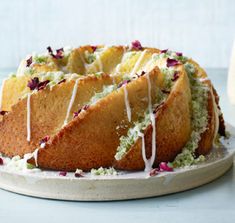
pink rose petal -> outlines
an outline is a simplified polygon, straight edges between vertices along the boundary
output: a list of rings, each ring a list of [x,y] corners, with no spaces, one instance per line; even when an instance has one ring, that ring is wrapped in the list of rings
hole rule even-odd
[[[141,41],[136,40],[132,42],[131,45],[131,49],[138,50],[142,50],[143,48],[140,42]]]
[[[58,59],[62,59],[63,57],[63,55],[64,49],[62,48],[56,50],[56,54],[54,54],[52,49],[49,45],[47,48],[47,49],[49,53],[53,58]]]
[[[84,105],[83,107],[76,112],[73,113],[73,118],[77,117],[82,110],[86,111],[90,106],[88,105]]]
[[[179,73],[176,71],[173,76],[172,81],[176,81],[179,77]]]
[[[174,59],[167,58],[167,67],[170,67],[175,66],[180,64],[180,62]]]
[[[41,82],[40,82],[38,77],[34,77],[33,79],[29,80],[27,85],[30,89],[31,90],[35,90],[35,89],[39,91],[40,90],[44,89],[46,86],[50,81],[48,80]]]
[[[65,171],[61,171],[60,173],[59,171],[59,176],[66,176],[67,174],[67,172]]]
[[[149,174],[151,177],[155,176],[159,173],[159,169],[157,168],[155,168],[151,170]]]
[[[8,113],[8,111],[2,111],[4,110],[0,111],[0,115],[4,116],[4,115]]]
[[[48,136],[46,136],[42,139],[40,140],[39,145],[40,145],[49,141],[50,137],[51,136],[46,135]]]
[[[0,165],[3,165],[4,163],[2,158],[0,156]]]
[[[80,173],[75,173],[75,175],[74,176],[78,178],[83,177],[84,177],[84,175]]]
[[[124,85],[129,83],[130,82],[132,81],[130,80],[125,80],[121,82],[117,87],[118,88],[122,87]]]
[[[165,53],[169,50],[167,49],[163,49],[165,50],[161,50],[160,53]]]
[[[169,165],[165,162],[161,162],[159,165],[160,171],[162,172],[167,171],[168,172],[172,172],[173,170],[173,168],[168,166]]]
[[[183,56],[183,53],[179,52],[176,52],[176,55],[179,56]]]
[[[32,55],[30,58],[26,60],[26,67],[29,67],[32,63]]]
[[[39,78],[37,77],[32,78],[34,79],[29,80],[27,86],[31,89],[29,90],[33,90],[37,88],[39,83]]]
[[[60,81],[57,83],[60,84],[66,82],[66,79],[64,79]]]

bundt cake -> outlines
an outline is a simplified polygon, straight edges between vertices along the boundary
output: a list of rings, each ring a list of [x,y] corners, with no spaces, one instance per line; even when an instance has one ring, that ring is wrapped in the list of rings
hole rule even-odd
[[[16,73],[4,80],[2,84],[2,91],[0,103],[1,108],[0,137],[0,152],[6,156],[11,157],[18,155],[22,157],[26,154],[31,153],[27,162],[32,165],[44,169],[71,171],[78,169],[88,171],[94,168],[105,167],[111,167],[122,170],[150,170],[163,162],[167,162],[176,167],[194,164],[204,159],[204,155],[208,154],[218,141],[220,136],[225,134],[224,120],[220,108],[217,94],[205,72],[197,63],[178,52],[142,47],[139,41],[135,41],[129,46],[84,46],[77,48],[63,48],[53,51],[51,47],[47,47],[47,52],[43,54],[32,54],[22,61]]]

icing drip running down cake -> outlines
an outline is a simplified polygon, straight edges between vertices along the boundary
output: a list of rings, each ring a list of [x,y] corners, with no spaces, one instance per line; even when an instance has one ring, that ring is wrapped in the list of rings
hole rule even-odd
[[[143,170],[148,171],[152,174],[159,170],[171,171],[175,167],[188,166],[203,161],[205,157],[219,141],[219,137],[225,135],[224,121],[219,105],[217,94],[205,72],[195,61],[186,57],[181,53],[152,48],[142,47],[139,41],[135,41],[129,46],[82,46],[78,48],[62,48],[54,51],[51,47],[47,47],[47,53],[30,55],[22,61],[16,73],[2,82],[0,136],[0,151],[5,157],[24,158],[28,164],[29,168],[37,168],[64,171],[76,171],[82,174],[77,169],[99,173],[99,171],[114,172],[118,170]],[[61,175],[67,175],[62,171]]]

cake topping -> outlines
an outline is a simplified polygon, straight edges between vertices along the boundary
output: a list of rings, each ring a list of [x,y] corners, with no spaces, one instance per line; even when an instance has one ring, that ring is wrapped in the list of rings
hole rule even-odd
[[[141,41],[136,40],[132,42],[131,45],[131,49],[138,50],[142,50],[143,48],[140,42]]]
[[[157,168],[155,168],[151,170],[149,174],[151,177],[155,176],[159,173],[159,169]]]
[[[165,50],[161,50],[160,53],[165,53],[169,50],[167,49],[163,49]]]
[[[167,94],[171,93],[170,92],[169,90],[165,89],[161,89],[162,93]]]
[[[0,115],[4,116],[4,115],[8,113],[8,111],[2,111],[4,110],[0,111]]]
[[[52,49],[49,45],[47,48],[47,49],[49,53],[53,58],[58,59],[62,59],[63,57],[64,49],[62,48],[56,50],[56,54],[54,54]]]
[[[66,176],[67,174],[67,172],[65,171],[60,171],[59,174],[59,176]]]
[[[26,62],[26,67],[29,67],[32,63],[32,56],[29,56],[31,57],[27,59]]]
[[[173,168],[169,166],[166,162],[161,162],[159,165],[159,171],[162,172],[167,171],[168,172],[172,172],[173,170]]]
[[[44,89],[50,81],[48,80],[47,80],[40,82],[38,77],[35,77],[29,81],[27,85],[30,89],[31,90],[35,90],[35,89],[39,91],[40,90]]]
[[[164,102],[165,101],[162,102],[156,106],[154,110],[153,111],[154,114],[156,114],[159,109],[163,106]]]
[[[29,90],[33,90],[36,89],[39,83],[39,78],[37,77],[35,77],[29,81],[28,82],[27,86],[31,89]]]
[[[183,53],[179,52],[176,52],[176,55],[180,57],[183,56]]]
[[[141,71],[141,73],[140,74],[136,73],[136,75],[138,78],[146,74],[146,72],[145,71]]]
[[[120,83],[117,87],[118,88],[122,87],[122,86],[127,84],[132,81],[129,79],[127,80],[125,80]]]
[[[0,165],[4,165],[2,164],[4,163],[2,158],[0,156]]]
[[[66,81],[66,79],[64,79],[60,81],[57,83],[60,84]]]
[[[167,67],[170,67],[175,66],[180,64],[180,62],[175,59],[173,59],[167,58]]]
[[[176,71],[173,76],[172,81],[176,81],[179,77],[179,72]]]
[[[85,105],[76,112],[74,112],[73,117],[74,118],[78,116],[81,111],[86,111],[89,107],[89,105]]]
[[[84,177],[84,172],[80,169],[76,169],[74,176],[78,178],[83,177]]]
[[[91,46],[91,47],[94,53],[96,51],[97,47],[98,46]]]
[[[47,143],[50,138],[50,136],[46,135],[48,136],[46,136],[42,139],[40,140],[39,144],[41,148],[44,148],[46,143],[46,141]]]

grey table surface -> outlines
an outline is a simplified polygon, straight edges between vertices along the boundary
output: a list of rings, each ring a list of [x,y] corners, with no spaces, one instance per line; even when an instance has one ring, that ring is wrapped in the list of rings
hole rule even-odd
[[[123,222],[172,222],[176,223],[181,222],[189,222],[193,223],[200,222],[221,222],[225,223],[230,222],[235,222],[235,167],[232,167],[225,175],[214,181],[208,184],[188,191],[159,197],[137,200],[109,202],[80,202],[60,201],[34,198],[12,193],[4,190],[0,190],[0,223],[25,222],[32,222],[36,223],[41,222],[97,222]],[[227,74],[227,69],[207,69],[209,76],[214,84],[220,96],[220,102],[226,121],[235,127],[235,107],[230,104],[228,99],[226,90]],[[13,69],[0,70],[0,79]]]

